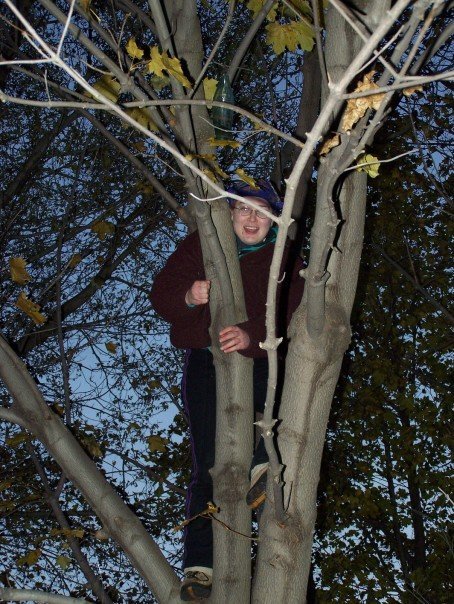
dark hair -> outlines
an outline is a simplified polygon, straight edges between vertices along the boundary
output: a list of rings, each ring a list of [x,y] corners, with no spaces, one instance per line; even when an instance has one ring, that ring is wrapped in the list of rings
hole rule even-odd
[[[267,181],[263,179],[258,179],[256,182],[256,188],[242,181],[235,181],[226,189],[228,193],[232,193],[244,197],[256,197],[262,199],[267,202],[275,213],[280,213],[283,207],[283,202],[271,184]],[[231,198],[227,198],[228,204],[233,205],[237,200]]]

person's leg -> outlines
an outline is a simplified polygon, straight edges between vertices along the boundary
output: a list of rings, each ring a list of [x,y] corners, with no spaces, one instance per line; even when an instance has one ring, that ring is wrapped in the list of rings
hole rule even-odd
[[[186,505],[186,513],[188,519],[207,509],[207,502],[212,500],[213,494],[212,480],[209,470],[214,464],[216,409],[216,394],[214,366],[211,353],[207,350],[192,350],[187,353],[185,365],[182,392],[184,405],[188,416],[191,440],[192,464],[191,480],[188,490]],[[204,518],[197,518],[189,523],[185,529],[184,540],[184,554],[183,567],[185,571],[202,572],[212,568],[212,529],[211,520]]]
[[[268,376],[268,360],[265,358],[260,358],[258,359],[254,359],[253,380],[254,412],[255,410],[256,415],[263,417],[266,395]],[[268,458],[264,444],[263,438],[260,433],[257,440],[254,454],[251,466],[251,471],[255,466],[268,462]]]

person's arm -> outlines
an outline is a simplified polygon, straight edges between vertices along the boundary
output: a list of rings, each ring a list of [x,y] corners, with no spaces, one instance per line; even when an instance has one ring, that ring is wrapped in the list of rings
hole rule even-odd
[[[155,310],[163,319],[172,324],[184,323],[189,320],[193,321],[203,317],[204,313],[209,312],[208,304],[201,299],[200,286],[195,284],[206,283],[203,265],[202,253],[197,233],[193,233],[183,240],[170,257],[164,267],[155,278],[150,294],[150,298]],[[206,290],[206,286],[201,288]]]

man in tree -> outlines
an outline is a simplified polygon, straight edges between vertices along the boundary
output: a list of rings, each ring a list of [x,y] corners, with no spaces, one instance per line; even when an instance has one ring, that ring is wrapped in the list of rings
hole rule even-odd
[[[192,476],[187,499],[187,517],[192,518],[202,513],[213,498],[212,478],[209,472],[214,463],[215,449],[216,401],[216,383],[209,331],[211,320],[209,307],[210,281],[206,280],[199,234],[195,232],[187,237],[172,255],[164,268],[156,278],[151,294],[152,302],[157,312],[171,324],[171,341],[175,346],[186,349],[183,383],[183,401],[189,418],[193,461]],[[268,368],[266,353],[259,345],[265,340],[265,319],[267,287],[277,230],[271,218],[259,209],[253,209],[244,203],[230,199],[232,223],[237,242],[248,320],[240,324],[227,326],[219,331],[219,347],[224,354],[239,353],[254,359],[253,383],[255,412],[263,412],[266,395]],[[186,601],[208,597],[211,590],[212,562],[213,558],[211,519],[199,516],[189,522],[185,531],[184,578],[181,590],[181,598]],[[301,300],[303,281],[298,274],[302,259],[292,257],[293,271],[290,267],[289,246],[284,256],[279,292],[282,300],[286,300],[283,327]],[[258,181],[259,188],[236,184],[228,191],[245,197],[267,212],[278,213],[283,205],[271,185],[265,181]],[[263,503],[266,483],[267,455],[262,438],[254,455],[251,472],[251,489],[248,495],[248,503],[253,509]]]

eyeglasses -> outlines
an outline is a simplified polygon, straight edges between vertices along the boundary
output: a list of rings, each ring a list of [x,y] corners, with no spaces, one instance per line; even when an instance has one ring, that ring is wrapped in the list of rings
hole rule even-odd
[[[236,211],[239,212],[240,216],[245,217],[249,217],[254,212],[257,218],[260,219],[266,219],[268,218],[262,211],[254,209],[246,205],[242,205],[232,208]]]

